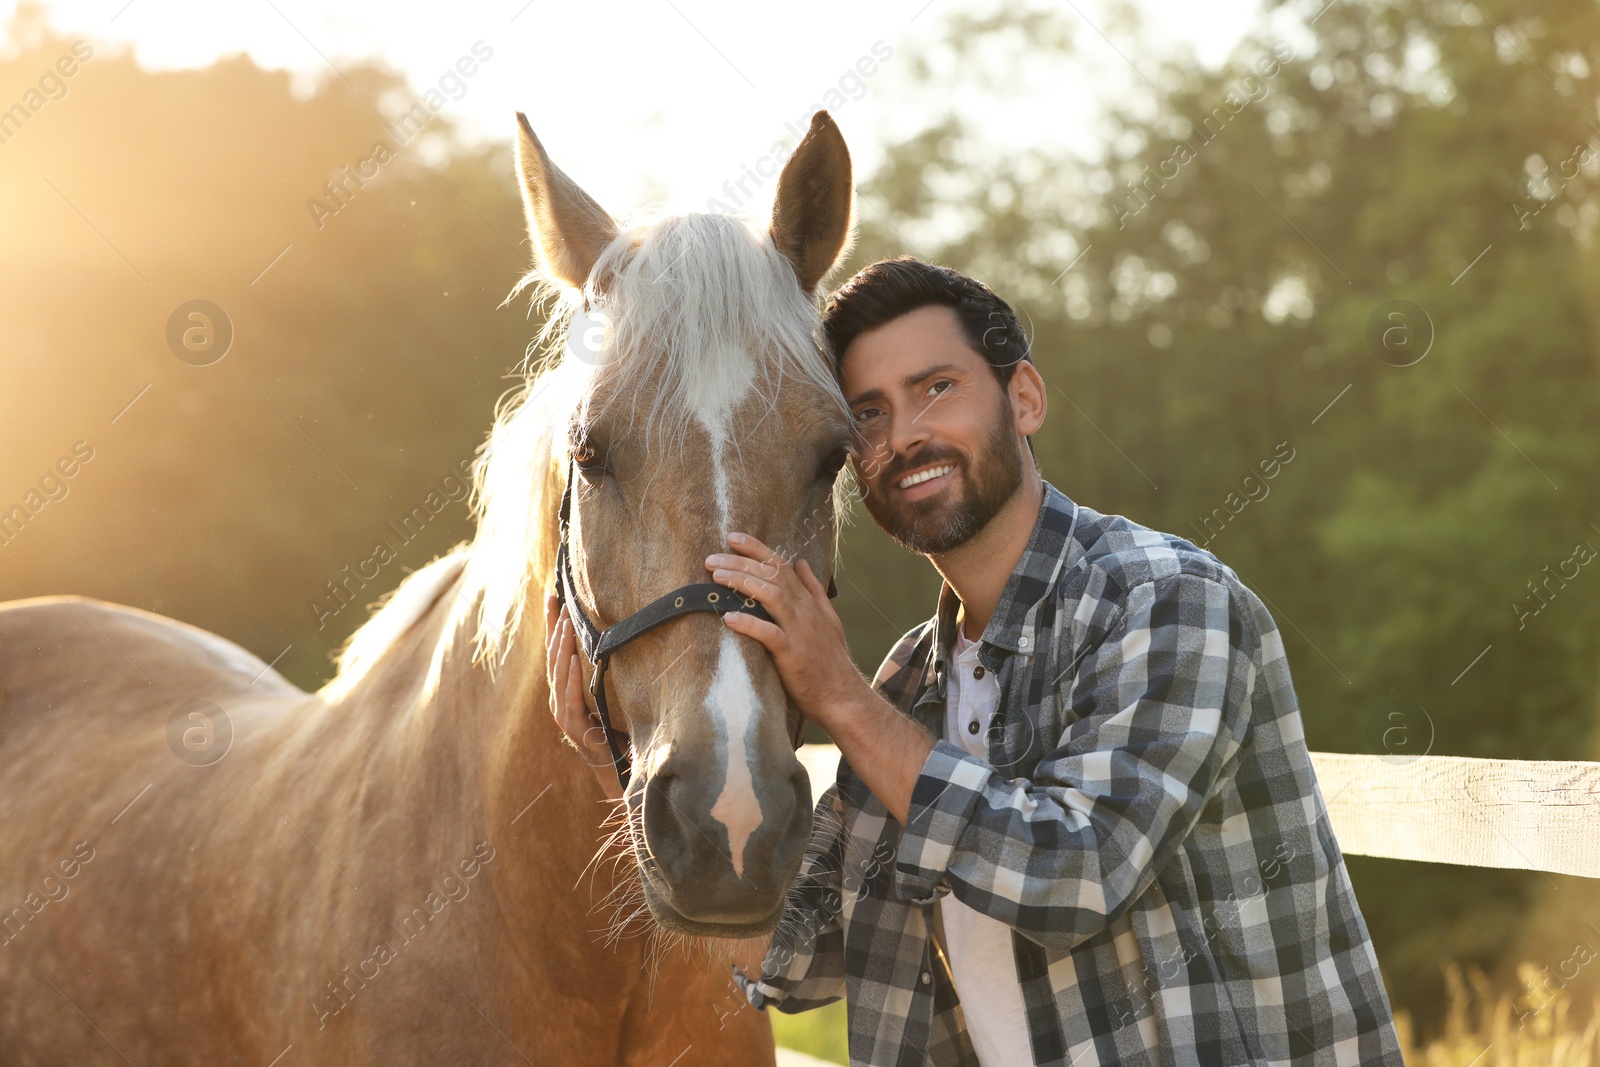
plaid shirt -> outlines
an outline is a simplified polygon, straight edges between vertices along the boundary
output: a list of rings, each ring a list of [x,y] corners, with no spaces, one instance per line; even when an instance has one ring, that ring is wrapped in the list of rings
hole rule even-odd
[[[936,616],[906,634],[878,669],[874,688],[938,739],[916,780],[905,830],[844,762],[816,805],[814,840],[757,981],[734,968],[734,978],[751,1004],[793,1014],[847,998],[850,1064],[877,1067],[978,1065],[947,964],[930,933],[934,901],[944,892],[1009,926],[1035,1064],[1045,1067],[1111,1065],[1402,1065],[1386,991],[1310,762],[1280,633],[1258,598],[1217,558],[1186,540],[1077,505],[1048,483],[1036,528],[981,638],[979,662],[997,675],[1002,697],[991,726],[987,763],[943,738],[944,702],[958,600],[943,584]]]

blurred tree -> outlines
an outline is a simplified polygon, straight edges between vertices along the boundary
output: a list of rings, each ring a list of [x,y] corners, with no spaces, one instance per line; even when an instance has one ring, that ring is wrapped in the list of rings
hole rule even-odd
[[[1299,44],[1257,33],[1219,70],[1180,58],[1160,63],[1121,34],[1134,85],[1153,89],[1109,108],[1103,158],[991,144],[984,115],[960,104],[900,146],[863,190],[865,234],[855,264],[910,251],[983,277],[1026,315],[1054,405],[1036,443],[1045,476],[1080,503],[1180,534],[1216,553],[1265,598],[1286,637],[1311,746],[1322,750],[1578,759],[1594,754],[1600,568],[1578,567],[1582,544],[1600,550],[1593,254],[1600,10],[1588,4],[1409,0],[1376,4],[1298,4]],[[1444,1004],[1439,958],[1503,967],[1530,905],[1553,881],[1540,876],[1351,858],[1350,867],[1396,1002],[1435,1020]],[[847,539],[847,572],[874,576],[876,604],[898,604],[893,626],[858,606],[854,622],[875,651],[932,607],[931,593],[901,610],[892,590],[931,587],[925,567],[864,528]],[[1012,22],[959,17],[905,94],[934,95],[936,70],[963,68],[966,83],[1005,84],[962,66],[1020,62],[987,48]],[[1031,51],[1065,59],[1074,36],[1105,45],[1078,13],[1061,13]],[[1572,916],[1556,929],[1576,937]]]
[[[17,503],[79,439],[95,450],[66,489],[0,547],[0,599],[74,591],[155,610],[231,637],[307,687],[331,676],[329,654],[404,575],[472,532],[458,462],[472,458],[535,328],[524,306],[498,307],[527,264],[509,147],[467,150],[442,114],[417,131],[387,122],[419,100],[396,73],[361,65],[297,98],[286,75],[231,58],[204,70],[152,73],[101,46],[65,80],[66,94],[35,113],[0,149],[0,406],[0,513]],[[5,32],[12,48],[0,61],[0,102],[20,100],[74,43],[47,30],[37,8],[20,8]],[[235,329],[231,351],[211,366],[190,366],[168,350],[168,319],[181,304],[201,297],[221,306]],[[394,150],[380,166],[380,142]]]
[[[1593,144],[1600,10],[1568,0],[1294,4],[1306,31],[1287,43],[1258,35],[1221,69],[1149,58],[1125,9],[1091,29],[1080,16],[1012,2],[993,15],[954,15],[940,44],[915,58],[901,93],[949,105],[861,187],[863,236],[852,266],[909,251],[983,277],[1026,316],[1053,404],[1037,448],[1046,477],[1082,504],[1189,537],[1217,554],[1266,599],[1284,633],[1314,749],[1541,758],[1594,757],[1600,569],[1572,565],[1578,543],[1599,547],[1595,219]],[[537,322],[501,301],[527,263],[509,148],[468,149],[443,115],[403,140],[384,125],[418,99],[394,72],[362,64],[297,96],[287,75],[232,58],[205,70],[153,73],[97,47],[0,144],[0,515],[28,496],[79,440],[94,454],[0,550],[0,599],[74,591],[159,611],[236,639],[308,687],[329,676],[328,655],[400,576],[471,533],[455,467],[476,450]],[[1442,1005],[1439,957],[1492,966],[1514,955],[1561,962],[1600,903],[1573,880],[1351,858],[1350,865],[1396,1003],[1435,1018]],[[1105,114],[1103,157],[1051,149],[1048,129],[1008,146],[985,119],[1017,86],[1048,95],[1058,66],[1107,41],[1119,41],[1144,96],[1124,94]],[[934,606],[936,575],[880,534],[859,508],[844,538],[838,606],[865,671]],[[0,110],[24,100],[74,47],[26,6],[7,25],[0,57]],[[225,359],[193,367],[168,350],[168,318],[197,297],[222,306],[236,333]],[[395,149],[373,178],[349,182],[380,141]],[[1394,299],[1422,309],[1391,320]]]

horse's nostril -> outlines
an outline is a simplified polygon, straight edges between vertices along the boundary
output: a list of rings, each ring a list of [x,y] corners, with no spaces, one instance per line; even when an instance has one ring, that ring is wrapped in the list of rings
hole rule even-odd
[[[647,812],[654,802],[658,806],[665,808],[672,804],[672,792],[678,784],[678,775],[671,773],[657,773],[650,776],[643,791]]]
[[[679,784],[677,775],[670,773],[657,773],[650,776],[641,791],[643,812],[642,821],[645,836],[663,875],[670,879],[686,878],[694,866],[694,849],[672,797],[673,788]]]

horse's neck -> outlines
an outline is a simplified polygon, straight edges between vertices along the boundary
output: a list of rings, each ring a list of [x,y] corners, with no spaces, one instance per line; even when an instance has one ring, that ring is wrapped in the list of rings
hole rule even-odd
[[[393,626],[382,649],[352,682],[335,684],[327,694],[338,719],[359,719],[375,748],[392,750],[397,758],[428,766],[434,780],[458,793],[438,799],[498,824],[503,805],[515,804],[508,815],[516,816],[545,786],[589,800],[602,797],[597,781],[563,739],[550,711],[544,668],[542,603],[530,607],[493,662],[475,657],[477,602],[467,587],[467,552],[463,550],[410,579],[421,587],[403,586],[385,611],[396,610],[397,618],[387,621],[381,611],[373,623]],[[585,826],[571,825],[574,836],[588,835],[601,821],[595,816]],[[534,793],[521,795],[534,782]]]
[[[592,930],[605,927],[637,903],[636,876],[623,838],[603,847],[618,824],[594,774],[564,739],[550,711],[544,668],[543,594],[537,592],[493,667],[473,657],[477,606],[464,591],[462,560],[427,588],[398,591],[395,600],[403,627],[356,681],[331,693],[330,720],[360,731],[367,764],[385,766],[398,808],[415,808],[406,823],[437,826],[442,834],[495,846],[508,894],[506,913],[509,922]],[[621,955],[638,957],[645,949],[643,938],[626,938],[618,944]],[[400,599],[409,593],[422,596],[405,615]]]
[[[706,1045],[730,1039],[724,1028],[748,1030],[756,1013],[737,1011],[744,1003],[718,948],[666,936],[645,910],[636,866],[616,803],[607,800],[594,774],[566,741],[550,712],[545,672],[543,590],[549,587],[559,533],[553,507],[542,517],[526,609],[493,666],[474,658],[479,603],[465,550],[401,613],[378,659],[342,697],[334,697],[333,719],[360,719],[375,749],[386,750],[396,807],[413,806],[412,817],[386,820],[391,825],[438,826],[457,841],[488,842],[495,850],[492,883],[499,909],[478,950],[481,964],[500,959],[508,990],[529,983],[536,993],[551,974],[563,974],[564,993],[606,1007],[607,1019],[623,1019],[627,1045],[678,1040],[678,1030],[663,1032],[652,1003],[684,1008],[679,1028]],[[762,1026],[744,1036],[752,1048],[770,1048],[770,1032]],[[396,852],[416,851],[421,841],[408,841]],[[544,498],[560,500],[558,484]]]

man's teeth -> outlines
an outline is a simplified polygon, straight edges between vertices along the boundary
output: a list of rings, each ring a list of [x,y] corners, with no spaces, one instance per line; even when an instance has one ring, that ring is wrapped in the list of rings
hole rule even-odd
[[[899,488],[903,490],[953,471],[953,465],[944,465],[911,475],[897,483]]]

